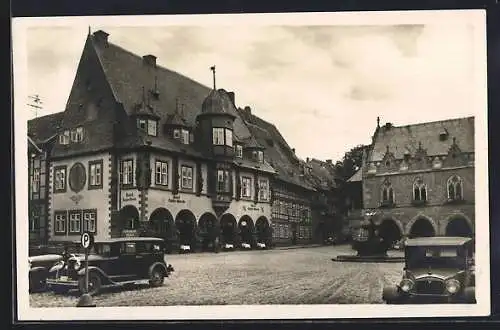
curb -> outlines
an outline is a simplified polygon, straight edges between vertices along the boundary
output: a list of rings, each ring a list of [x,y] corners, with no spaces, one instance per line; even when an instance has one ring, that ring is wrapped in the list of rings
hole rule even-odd
[[[290,246],[274,247],[273,250],[288,250],[295,249],[312,248],[316,248],[325,246],[326,245],[312,244],[310,245]]]

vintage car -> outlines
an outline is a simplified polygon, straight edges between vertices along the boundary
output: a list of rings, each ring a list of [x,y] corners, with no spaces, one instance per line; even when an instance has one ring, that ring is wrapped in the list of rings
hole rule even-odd
[[[474,239],[463,237],[420,237],[406,240],[404,248],[405,254],[405,265],[401,282],[394,286],[384,288],[382,299],[389,304],[436,303],[475,303],[474,245]]]
[[[165,262],[165,244],[163,239],[148,237],[126,237],[96,241],[88,253],[88,294],[96,295],[102,288],[109,287],[125,286],[148,280],[150,285],[154,287],[161,286],[166,278],[174,271],[173,267]],[[65,293],[72,289],[77,289],[82,293],[86,293],[85,276],[85,256],[81,254],[75,254],[66,261],[61,261],[50,269],[47,284],[49,290],[60,293]]]
[[[29,268],[29,292],[36,292],[45,291],[46,287],[46,281],[49,273],[49,269],[55,264],[63,259],[63,256],[59,254],[43,254],[45,255],[32,256],[28,258]]]

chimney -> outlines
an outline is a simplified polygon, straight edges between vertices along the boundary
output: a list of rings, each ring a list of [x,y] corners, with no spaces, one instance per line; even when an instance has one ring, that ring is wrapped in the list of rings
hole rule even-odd
[[[251,115],[251,108],[249,106],[245,106],[244,108],[244,112],[249,115]]]
[[[150,55],[147,55],[143,56],[143,63],[152,67],[156,67],[156,56],[152,55],[148,54]]]
[[[327,159],[326,162],[327,164],[332,165],[332,159]]]
[[[385,124],[385,129],[388,130],[389,130],[393,127],[392,123],[388,122]]]
[[[228,95],[232,103],[235,104],[235,93],[233,92],[228,92]]]
[[[295,148],[292,148],[292,151],[294,155],[296,151]]]
[[[99,44],[103,45],[107,45],[108,43],[108,38],[109,34],[101,30],[97,30],[99,31],[94,32],[93,35],[95,39]]]
[[[308,164],[310,160],[309,157],[306,157],[306,161]]]

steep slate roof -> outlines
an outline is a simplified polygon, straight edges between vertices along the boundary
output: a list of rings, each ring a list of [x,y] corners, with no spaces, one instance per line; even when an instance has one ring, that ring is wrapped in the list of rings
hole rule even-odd
[[[240,115],[247,125],[248,128],[258,143],[265,147],[264,156],[265,160],[277,170],[277,178],[285,182],[293,184],[307,189],[314,190],[314,187],[303,177],[300,161],[295,155],[275,126],[252,114],[250,110],[246,109],[237,109]]]
[[[122,103],[127,113],[132,114],[135,106],[141,99],[143,85],[147,91],[154,90],[159,91],[159,97],[156,101],[152,96],[149,100],[155,111],[161,118],[159,125],[160,129],[169,117],[175,113],[178,100],[182,107],[186,122],[191,126],[195,126],[196,116],[201,113],[203,101],[211,93],[211,89],[195,81],[176,72],[160,66],[153,67],[145,64],[142,57],[108,41],[105,46],[100,42],[92,42],[108,81],[118,102]],[[221,89],[217,91],[223,98],[226,111],[236,116],[234,123],[234,135],[240,140],[250,137],[250,133],[241,119],[237,116],[237,112],[226,91]],[[95,38],[93,35],[88,38]]]
[[[335,180],[335,176],[333,166],[323,161],[314,158],[309,160],[306,164],[311,169],[311,173],[307,176],[309,180],[315,186],[319,188],[329,190],[337,187]]]
[[[347,182],[361,182],[362,180],[362,169],[360,168],[352,177],[347,180]]]
[[[64,112],[60,112],[52,114],[43,116],[32,119],[28,121],[28,135],[34,142],[38,144],[46,141],[54,136],[58,133],[58,128],[61,124],[63,118]]]
[[[453,143],[453,138],[456,138],[456,142],[462,152],[474,152],[474,117],[466,117],[462,118],[445,120],[402,126],[391,126],[389,129],[384,126],[380,127],[375,134],[373,148],[368,158],[368,161],[381,161],[386,153],[388,145],[390,151],[396,159],[402,159],[407,151],[413,156],[418,149],[421,142],[422,148],[426,150],[428,156],[447,155],[450,147]],[[440,139],[440,134],[448,132],[448,138],[442,142]]]

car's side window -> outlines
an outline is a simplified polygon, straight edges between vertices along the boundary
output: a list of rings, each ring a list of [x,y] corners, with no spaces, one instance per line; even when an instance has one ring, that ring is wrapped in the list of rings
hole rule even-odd
[[[132,254],[136,253],[136,247],[135,243],[131,242],[127,242],[123,244],[122,249],[122,254]]]

